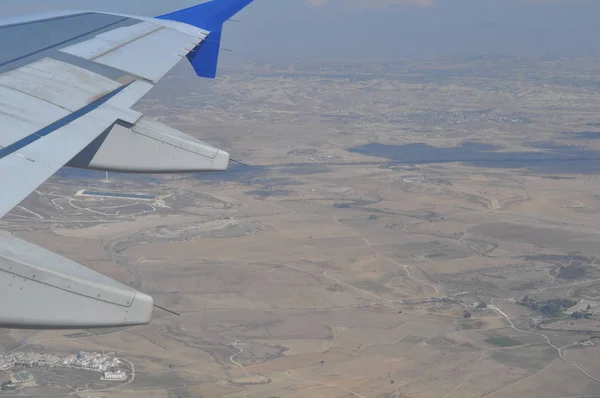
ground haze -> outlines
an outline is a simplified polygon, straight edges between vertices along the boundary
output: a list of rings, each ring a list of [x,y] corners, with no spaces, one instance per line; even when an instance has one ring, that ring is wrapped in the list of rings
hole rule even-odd
[[[600,391],[599,340],[600,270],[598,266],[599,217],[598,174],[600,170],[599,61],[595,59],[529,59],[510,57],[438,57],[389,62],[342,63],[261,60],[229,66],[216,81],[193,79],[189,67],[183,64],[151,93],[139,107],[146,114],[226,150],[248,167],[235,164],[228,173],[179,176],[130,176],[96,173],[65,170],[41,187],[0,223],[1,227],[154,296],[157,304],[182,314],[177,316],[157,310],[151,325],[124,329],[59,332],[5,330],[0,333],[0,351],[76,354],[80,351],[112,352],[124,361],[129,376],[126,382],[105,382],[94,372],[39,366],[29,369],[38,387],[19,387],[28,396],[289,398],[342,397],[376,398],[549,397],[593,396]],[[21,368],[6,370],[6,379]]]

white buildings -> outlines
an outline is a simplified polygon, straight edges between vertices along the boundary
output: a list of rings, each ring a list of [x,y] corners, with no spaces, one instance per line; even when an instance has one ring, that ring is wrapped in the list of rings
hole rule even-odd
[[[115,379],[109,380],[123,380],[128,377],[123,371],[111,372],[115,369],[122,367],[123,363],[118,358],[98,353],[93,353],[81,352],[77,355],[73,355],[65,357],[60,357],[53,354],[43,354],[31,352],[17,352],[8,354],[0,353],[0,371],[5,371],[14,367],[28,367],[47,366],[54,367],[54,366],[88,370],[99,372],[104,372],[117,375]]]
[[[120,370],[113,372],[104,372],[104,377],[103,375],[102,380],[113,381],[123,381],[127,379],[127,377],[126,373]]]

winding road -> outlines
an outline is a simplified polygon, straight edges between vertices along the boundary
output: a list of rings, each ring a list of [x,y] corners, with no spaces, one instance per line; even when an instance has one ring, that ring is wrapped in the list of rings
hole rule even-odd
[[[511,318],[502,310],[495,305],[494,300],[496,299],[491,299],[492,304],[489,308],[496,311],[506,319],[512,329],[516,331],[524,334],[535,335],[539,336],[545,339],[546,343],[557,351],[559,357],[565,362],[569,364],[577,369],[586,376],[591,379],[599,383],[600,383],[600,379],[595,377],[588,372],[581,366],[566,358],[563,353],[563,349],[566,347],[559,347],[552,343],[550,339],[544,334],[540,332],[533,332],[520,329],[517,327],[515,325]]]

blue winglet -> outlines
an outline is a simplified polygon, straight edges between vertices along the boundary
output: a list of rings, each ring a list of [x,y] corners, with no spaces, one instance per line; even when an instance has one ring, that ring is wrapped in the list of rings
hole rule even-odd
[[[223,24],[232,17],[255,0],[214,0],[202,4],[157,17],[157,18],[176,21],[189,24],[211,32],[207,38],[196,48],[188,54],[188,59],[194,68],[198,76],[212,78],[216,77],[222,34]]]
[[[214,0],[199,5],[177,11],[157,17],[158,18],[176,21],[185,23],[210,31],[214,31],[221,30],[223,24],[232,17],[248,5],[254,0]]]

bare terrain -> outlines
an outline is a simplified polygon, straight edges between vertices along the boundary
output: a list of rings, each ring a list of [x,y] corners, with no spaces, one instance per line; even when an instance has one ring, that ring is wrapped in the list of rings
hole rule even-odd
[[[178,316],[157,310],[151,325],[124,329],[76,331],[0,331],[0,350],[63,353],[107,350],[130,362],[127,382],[101,382],[96,374],[43,367],[31,369],[38,385],[0,393],[4,396],[143,397],[316,398],[600,397],[600,253],[600,203],[598,174],[600,170],[600,93],[598,60],[479,59],[433,59],[360,65],[278,64],[231,67],[226,76],[212,81],[191,78],[183,64],[139,105],[142,111],[225,150],[247,166],[233,165],[228,173],[178,176],[130,176],[98,173],[64,170],[41,187],[0,223],[0,227],[152,295],[157,304],[182,314]],[[149,195],[151,199],[86,196],[82,190]]]

